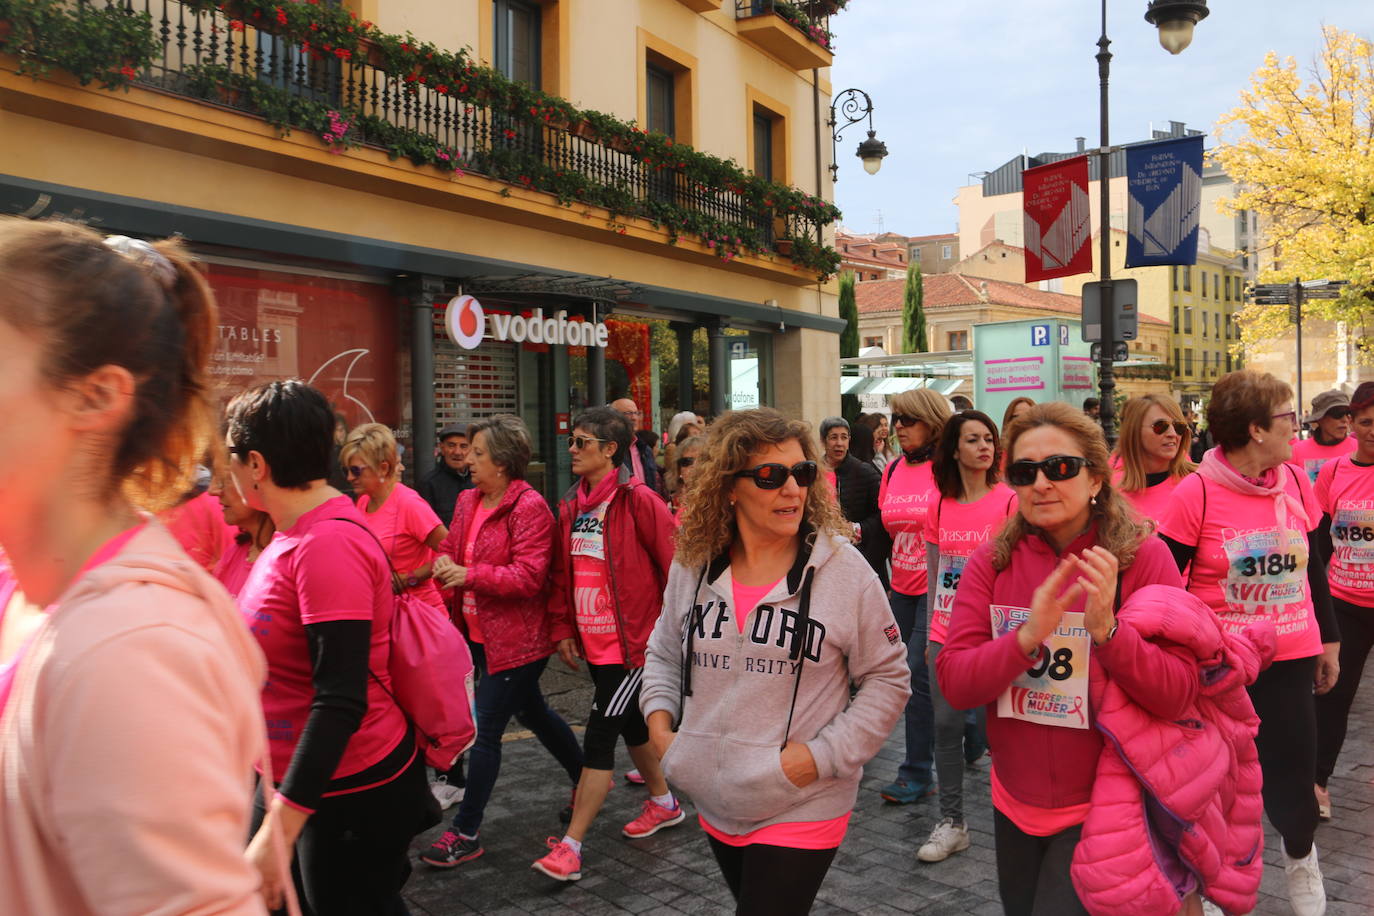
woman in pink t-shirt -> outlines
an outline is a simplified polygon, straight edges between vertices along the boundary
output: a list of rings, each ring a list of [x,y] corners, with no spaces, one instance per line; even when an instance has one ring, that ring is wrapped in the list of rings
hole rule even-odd
[[[1132,506],[1139,517],[1158,523],[1167,509],[1174,490],[1195,468],[1189,457],[1191,431],[1176,400],[1158,395],[1150,394],[1128,400],[1122,410],[1119,442],[1113,457],[1119,459],[1119,470],[1113,478],[1113,484]]]
[[[237,533],[215,567],[214,576],[233,597],[237,597],[258,557],[271,541],[276,531],[274,523],[268,514],[250,507],[242,498],[233,483],[217,476],[208,493],[219,501],[225,524],[237,529]]]
[[[926,655],[927,560],[923,532],[927,511],[937,493],[930,458],[951,412],[947,400],[927,388],[897,394],[891,398],[892,421],[901,455],[887,466],[881,480],[878,501],[884,528],[892,538],[890,604],[903,643],[907,646],[912,692],[904,711],[905,756],[894,781],[882,787],[879,794],[890,803],[907,804],[933,792],[933,720]]]
[[[1364,382],[1355,390],[1350,403],[1352,426],[1357,447],[1355,453],[1328,461],[1319,471],[1314,493],[1323,513],[1321,532],[1323,551],[1331,558],[1329,567],[1333,607],[1341,639],[1338,679],[1333,689],[1316,698],[1317,734],[1316,791],[1321,818],[1331,818],[1331,800],[1327,785],[1344,742],[1348,715],[1363,675],[1368,656],[1374,645],[1374,382]]]
[[[1351,399],[1341,390],[1329,390],[1316,395],[1312,401],[1312,411],[1304,419],[1304,423],[1311,427],[1311,437],[1294,442],[1292,455],[1289,461],[1307,474],[1314,485],[1320,470],[1328,461],[1353,453],[1357,447],[1356,439],[1351,436],[1352,416]]]
[[[994,538],[1008,518],[1016,512],[1017,501],[1013,490],[1000,482],[1001,450],[994,420],[979,411],[967,410],[954,414],[945,425],[932,460],[938,495],[927,516],[924,530],[928,563],[934,585],[931,592],[927,665],[934,666],[947,634],[950,612],[964,566],[976,547]],[[950,705],[940,690],[937,678],[929,679],[934,716],[934,744],[940,803],[941,819],[916,855],[921,862],[938,862],[969,847],[969,835],[964,818],[962,790],[966,750],[965,746],[966,714]],[[983,751],[973,746],[975,756]]]
[[[1273,624],[1277,635],[1276,659],[1247,690],[1262,724],[1255,742],[1263,771],[1264,811],[1282,839],[1282,854],[1290,900],[1297,913],[1319,912],[1326,900],[1313,839],[1318,822],[1317,802],[1310,787],[1315,781],[1317,733],[1313,693],[1327,693],[1337,680],[1340,644],[1322,554],[1314,548],[1321,514],[1307,476],[1287,463],[1296,422],[1291,387],[1269,374],[1243,370],[1224,375],[1215,385],[1207,409],[1208,427],[1218,447],[1207,452],[1197,472],[1180,484],[1158,530],[1173,551],[1180,570],[1187,570],[1187,588],[1211,607],[1227,630],[1237,634],[1258,621]]]
[[[400,465],[396,441],[390,429],[379,423],[367,423],[353,428],[340,450],[340,464],[358,496],[357,507],[387,553],[393,570],[393,587],[397,594],[406,591],[442,610],[444,602],[432,577],[432,566],[435,553],[448,533],[431,506],[414,490],[400,482]]]
[[[414,732],[390,691],[391,624],[396,607],[388,558],[353,501],[328,484],[335,417],[322,393],[298,380],[276,381],[240,393],[226,407],[229,466],[234,485],[248,505],[271,516],[278,533],[259,557],[238,597],[243,620],[266,654],[270,674],[262,695],[274,772],[282,775],[276,797],[258,800],[258,824],[247,854],[262,872],[268,905],[278,905],[286,879],[275,868],[271,851],[278,841],[296,849],[295,888],[313,913],[368,914],[403,911],[400,892],[409,873],[408,846],[412,837],[438,821]]]

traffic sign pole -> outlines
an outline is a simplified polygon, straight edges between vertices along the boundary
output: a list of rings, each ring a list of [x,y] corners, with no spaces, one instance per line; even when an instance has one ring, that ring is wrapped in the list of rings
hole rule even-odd
[[[1296,410],[1299,421],[1303,415],[1303,357],[1302,334],[1302,307],[1306,289],[1296,277],[1292,287],[1292,297],[1290,311],[1296,326],[1297,373],[1296,394],[1297,401]],[[1299,432],[1301,427],[1299,423]]]

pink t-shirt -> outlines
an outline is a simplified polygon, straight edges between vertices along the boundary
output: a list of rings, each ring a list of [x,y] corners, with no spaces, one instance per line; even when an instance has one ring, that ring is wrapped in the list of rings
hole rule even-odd
[[[469,568],[475,563],[475,540],[480,529],[497,507],[487,508],[482,507],[479,500],[472,519],[467,530],[463,546],[462,565]],[[478,618],[475,593],[470,589],[464,589],[462,593],[462,610],[468,633],[468,642],[481,643],[485,641]]]
[[[1043,808],[1020,801],[1005,789],[998,778],[995,764],[990,772],[991,798],[995,808],[1006,816],[1023,832],[1033,836],[1051,836],[1085,821],[1091,807],[1091,802],[1059,808]]]
[[[893,539],[891,557],[893,590],[905,595],[915,596],[927,593],[927,564],[923,531],[928,508],[938,496],[929,460],[912,466],[903,458],[898,458],[895,467],[885,471],[879,495],[879,502],[883,524]]]
[[[222,506],[217,498],[206,491],[183,504],[160,513],[160,519],[190,558],[208,571],[213,573],[223,552],[230,547],[237,530],[224,521]]]
[[[214,576],[225,588],[232,597],[237,598],[247,580],[254,562],[248,558],[252,545],[251,541],[231,541],[228,547],[222,555],[214,570]]]
[[[1133,491],[1119,490],[1121,494],[1131,506],[1141,520],[1152,520],[1158,524],[1166,513],[1173,498],[1174,493],[1182,479],[1171,475],[1158,484]],[[1119,472],[1113,479],[1113,485],[1119,487],[1121,476]]]
[[[1227,630],[1238,634],[1260,615],[1273,620],[1278,640],[1277,660],[1309,657],[1321,653],[1321,641],[1307,578],[1308,555],[1307,532],[1320,525],[1321,512],[1306,476],[1287,464],[1276,469],[1289,494],[1303,504],[1308,520],[1294,519],[1283,529],[1273,497],[1243,495],[1194,473],[1180,483],[1159,528],[1160,534],[1197,549],[1187,577],[1186,587],[1211,607]]]
[[[391,620],[395,610],[390,572],[373,536],[357,524],[334,519],[363,521],[361,512],[342,494],[303,514],[289,530],[279,531],[258,558],[239,596],[239,607],[251,632],[261,645],[268,663],[268,680],[262,695],[274,771],[282,779],[306,722],[314,695],[311,658],[304,626],[311,624],[347,620],[371,621],[372,626],[366,713],[358,730],[352,735],[333,778],[355,774],[381,761],[405,737],[406,718],[388,695]]]
[[[831,498],[838,501],[838,491],[837,474],[835,470],[828,470],[823,472],[825,478],[829,485]]]
[[[978,500],[969,504],[937,496],[927,515],[924,530],[925,541],[937,546],[939,553],[939,569],[935,571],[934,587],[931,591],[929,641],[943,644],[946,639],[955,592],[965,564],[976,548],[996,535],[1007,519],[1014,515],[1018,507],[1017,497],[1010,487],[1000,482]]]
[[[1319,470],[1332,459],[1355,453],[1357,446],[1357,440],[1351,436],[1333,446],[1320,445],[1314,437],[1297,441],[1293,446],[1292,455],[1289,462],[1307,473],[1310,481],[1315,484]]]
[[[608,498],[574,518],[571,529],[571,563],[575,619],[585,658],[589,663],[601,665],[620,665],[624,663],[615,611],[609,586],[604,544],[604,524],[610,502]]]
[[[763,827],[741,835],[729,834],[719,831],[699,814],[698,819],[703,829],[708,835],[729,846],[766,845],[797,849],[836,849],[843,841],[852,812],[848,812],[833,819],[824,821],[781,823]]]
[[[398,482],[382,506],[374,513],[366,512],[371,499],[365,494],[358,499],[357,505],[368,525],[380,540],[397,572],[404,578],[414,570],[433,562],[435,554],[426,544],[426,540],[434,529],[443,525],[432,508],[416,491]],[[433,606],[443,609],[445,604],[431,576],[408,591]]]
[[[1356,465],[1350,457],[1341,457],[1326,463],[1319,472],[1314,492],[1322,511],[1331,517],[1331,536],[1333,551],[1328,569],[1331,592],[1337,598],[1364,607],[1374,607],[1374,466]]]
[[[734,615],[739,633],[744,634],[747,617],[759,603],[778,583],[781,579],[763,586],[745,586],[736,581],[732,581],[732,592],[734,607]]]

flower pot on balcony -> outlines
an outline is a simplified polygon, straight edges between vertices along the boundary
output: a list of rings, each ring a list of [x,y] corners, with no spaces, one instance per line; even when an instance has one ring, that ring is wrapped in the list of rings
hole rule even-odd
[[[576,136],[584,140],[593,141],[597,140],[597,134],[595,128],[587,121],[583,120],[579,120],[571,126],[571,132]]]
[[[785,257],[791,257],[794,250],[794,240],[787,238],[779,238],[774,241],[774,248],[777,253]]]
[[[619,136],[613,136],[604,139],[605,145],[618,152],[627,153],[631,152],[631,143],[626,139]]]

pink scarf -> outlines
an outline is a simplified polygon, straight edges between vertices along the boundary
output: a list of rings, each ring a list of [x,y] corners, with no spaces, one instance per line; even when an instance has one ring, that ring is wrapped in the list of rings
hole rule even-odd
[[[1306,510],[1300,499],[1294,497],[1288,492],[1282,466],[1266,471],[1263,483],[1255,483],[1240,474],[1225,458],[1219,448],[1214,448],[1206,452],[1196,472],[1204,478],[1215,482],[1241,495],[1270,497],[1274,500],[1276,517],[1280,524],[1305,535],[1309,520]],[[1297,520],[1297,526],[1290,526],[1290,520]]]
[[[581,481],[577,489],[577,509],[579,513],[584,513],[597,506],[609,499],[619,482],[619,467],[612,467],[595,488],[591,488],[585,479]]]

